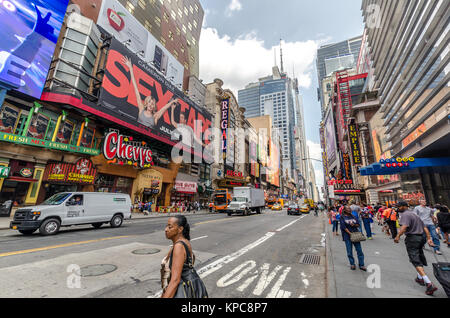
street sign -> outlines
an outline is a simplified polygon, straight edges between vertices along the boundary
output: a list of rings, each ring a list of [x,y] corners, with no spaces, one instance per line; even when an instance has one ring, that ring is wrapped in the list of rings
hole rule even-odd
[[[8,167],[0,166],[0,178],[7,178],[9,175],[10,171],[10,167]]]

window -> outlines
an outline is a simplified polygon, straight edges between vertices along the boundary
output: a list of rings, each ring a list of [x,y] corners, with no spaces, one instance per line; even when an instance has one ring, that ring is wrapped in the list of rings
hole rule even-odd
[[[179,55],[177,51],[175,50],[174,49],[173,53],[176,58],[178,58]]]
[[[188,26],[189,30],[192,31],[192,25],[189,21]]]
[[[192,43],[195,47],[196,46],[196,42],[195,38],[192,38]]]
[[[148,20],[145,20],[145,21],[144,25],[147,30],[151,32],[152,28],[152,26]]]
[[[198,24],[196,20],[193,21],[194,28],[198,29],[197,28]]]
[[[183,14],[181,9],[179,7],[178,10],[178,15],[181,19],[183,16]]]
[[[144,0],[139,0],[139,2],[138,3],[141,8],[145,10],[146,6],[146,4]]]
[[[199,8],[197,4],[194,4],[194,6],[197,13],[199,10]]]
[[[194,12],[194,10],[191,4],[189,7],[191,13],[193,14]]]
[[[171,31],[169,31],[168,36],[170,40],[171,38],[172,42],[174,39],[173,32]]]
[[[184,7],[184,12],[186,16],[190,13],[189,12],[187,8],[188,7]]]
[[[171,16],[173,20],[176,20],[176,15],[175,11],[171,10]]]
[[[160,38],[161,43],[165,46],[166,44],[166,39],[163,37]]]
[[[186,34],[187,32],[186,26],[184,24],[182,27],[183,32]]]
[[[176,27],[176,32],[179,37],[181,34],[181,29],[180,31],[179,27]]]
[[[183,53],[185,53],[185,49],[183,45],[180,47],[180,51]]]
[[[135,6],[129,1],[127,1],[126,8],[131,14],[134,14]]]
[[[169,21],[169,16],[165,11],[163,16],[164,18],[164,19],[168,24]]]
[[[161,19],[159,17],[155,17],[155,22],[160,28],[161,24]]]

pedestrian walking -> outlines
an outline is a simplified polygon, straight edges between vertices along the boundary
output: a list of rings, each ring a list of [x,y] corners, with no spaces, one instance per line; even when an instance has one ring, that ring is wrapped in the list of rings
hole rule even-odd
[[[406,235],[405,242],[406,248],[410,261],[417,271],[417,276],[415,280],[420,286],[426,286],[426,294],[431,296],[438,289],[431,282],[425,272],[424,267],[428,265],[424,253],[423,248],[427,241],[430,246],[434,245],[429,229],[424,223],[421,218],[417,215],[415,211],[409,209],[408,203],[404,202],[399,202],[398,207],[398,211],[400,215],[400,223],[401,227],[399,232],[394,241],[395,243],[399,243],[401,236],[405,234]]]
[[[435,253],[438,255],[442,255],[441,251],[440,250],[440,242],[436,229],[435,223],[436,221],[433,214],[432,209],[427,206],[426,205],[426,200],[422,199],[418,201],[420,205],[419,205],[414,208],[414,212],[419,216],[427,228],[433,240],[434,246],[433,248]]]
[[[363,208],[360,214],[364,227],[367,236],[369,240],[372,240],[371,220],[372,216],[368,208],[364,203]]]
[[[360,217],[361,209],[360,205],[357,205],[353,200],[352,203],[350,207],[352,214],[357,218],[359,225],[360,223],[360,227],[359,229],[361,233],[362,231],[362,223]]]
[[[195,258],[190,241],[190,226],[185,216],[179,215],[169,218],[165,231],[166,238],[173,242],[173,246],[167,255],[163,260],[161,266],[161,284],[163,291],[161,298],[208,298],[207,291],[202,281],[194,269]]]
[[[449,236],[450,230],[450,214],[449,210],[447,206],[441,206],[440,209],[439,213],[437,215],[438,226],[439,226],[443,234],[444,238],[444,244],[448,244],[446,246],[450,248]]]
[[[398,221],[397,214],[397,210],[396,212],[395,208],[391,208],[390,207],[389,212],[386,213],[386,222],[389,228],[389,229],[392,239],[395,239],[397,236],[398,231],[397,230],[397,219]]]
[[[330,208],[329,215],[330,220],[332,225],[332,231],[335,236],[339,236],[338,232],[339,226],[338,227],[339,222],[339,218],[338,220],[339,215],[334,208]]]
[[[344,242],[346,246],[347,254],[350,264],[352,270],[356,270],[355,260],[353,256],[353,248],[354,246],[357,253],[358,259],[358,263],[360,270],[367,271],[367,269],[364,265],[364,256],[360,242],[352,242],[351,235],[352,237],[352,233],[361,232],[359,231],[360,225],[358,219],[353,215],[350,207],[346,206],[343,210],[343,213],[340,218],[340,222],[342,237]]]

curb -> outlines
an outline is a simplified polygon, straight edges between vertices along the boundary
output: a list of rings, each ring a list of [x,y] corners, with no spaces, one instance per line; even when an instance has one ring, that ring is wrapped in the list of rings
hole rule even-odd
[[[183,215],[187,216],[196,215],[209,215],[220,214],[218,213],[203,212],[191,213],[174,212],[172,213],[168,213],[155,215],[151,215],[142,217],[133,217],[133,214],[131,219],[127,219],[123,221],[128,221],[145,220],[159,218],[166,218],[171,217],[177,215]],[[8,223],[8,225],[3,227],[0,224],[0,231],[5,230],[10,230],[9,226],[9,222]],[[13,221],[11,219],[8,221],[11,221]]]
[[[327,298],[337,298],[336,279],[334,269],[333,256],[331,248],[331,245],[329,241],[329,238],[331,238],[330,234],[332,234],[330,230],[329,223],[326,221],[325,223],[327,236],[326,245],[326,261],[327,259],[326,267],[326,271],[327,293]],[[325,219],[328,220],[328,218]]]

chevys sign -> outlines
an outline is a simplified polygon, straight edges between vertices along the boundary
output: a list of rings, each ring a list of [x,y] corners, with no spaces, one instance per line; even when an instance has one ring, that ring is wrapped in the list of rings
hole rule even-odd
[[[142,168],[148,165],[153,165],[152,154],[151,150],[147,148],[141,146],[137,146],[136,143],[127,143],[126,140],[127,138],[119,134],[118,132],[112,131],[107,134],[104,141],[103,152],[106,159],[111,160],[117,159],[122,160],[128,162],[133,162],[137,164]]]

